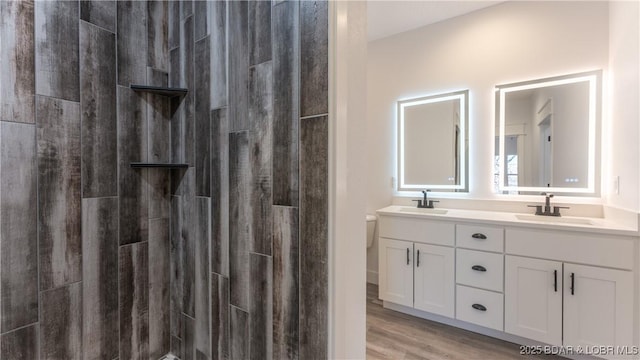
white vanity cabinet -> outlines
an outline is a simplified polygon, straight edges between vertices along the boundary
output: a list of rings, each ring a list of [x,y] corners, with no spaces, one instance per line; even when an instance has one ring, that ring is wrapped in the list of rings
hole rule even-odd
[[[382,300],[444,316],[453,317],[455,305],[455,277],[454,227],[453,223],[432,221],[426,221],[419,219],[381,216],[379,231],[379,296]]]

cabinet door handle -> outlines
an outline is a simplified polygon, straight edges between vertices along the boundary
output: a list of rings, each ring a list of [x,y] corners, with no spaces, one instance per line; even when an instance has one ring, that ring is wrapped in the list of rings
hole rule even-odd
[[[411,249],[407,248],[407,265],[409,265],[410,261],[410,250]]]
[[[557,292],[557,270],[554,270],[554,292]]]
[[[480,239],[483,240],[487,238],[486,235],[485,235],[481,233],[474,233],[472,236],[472,238],[476,239]]]
[[[419,267],[420,265],[420,252],[421,251],[417,250],[417,259],[416,266]]]
[[[475,265],[471,267],[472,269],[473,270],[481,272],[486,272],[487,270],[486,268],[480,265]]]
[[[472,308],[473,308],[480,311],[486,311],[487,309],[486,307],[480,304],[476,304],[478,303],[474,304],[473,303]]]
[[[571,280],[571,284],[570,288],[571,292],[571,295],[574,295],[575,287],[575,274],[573,273],[572,272],[570,276]]]

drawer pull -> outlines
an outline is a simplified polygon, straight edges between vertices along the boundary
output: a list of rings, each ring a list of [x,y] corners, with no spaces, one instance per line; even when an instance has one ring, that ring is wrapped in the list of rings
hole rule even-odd
[[[480,304],[473,304],[472,307],[473,308],[480,311],[486,311],[487,309],[486,307]]]
[[[417,259],[416,266],[419,267],[420,265],[420,252],[421,251],[417,250]]]
[[[471,267],[472,269],[473,270],[481,272],[486,272],[487,270],[486,268],[480,265],[475,265]]]
[[[406,259],[407,261],[407,265],[409,265],[410,261],[410,250],[411,249],[407,248],[407,255]]]
[[[474,233],[472,236],[472,238],[476,239],[480,239],[482,240],[487,239],[486,235],[485,235],[481,233]]]
[[[557,292],[557,270],[554,270],[554,292]]]
[[[571,295],[574,295],[575,287],[575,274],[573,273],[572,272],[570,276],[571,280],[571,284],[570,288],[571,292]]]

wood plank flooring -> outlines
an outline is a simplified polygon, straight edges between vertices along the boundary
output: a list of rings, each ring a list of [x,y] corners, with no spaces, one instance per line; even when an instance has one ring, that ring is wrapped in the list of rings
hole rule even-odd
[[[367,284],[367,345],[366,354],[368,360],[387,359],[441,359],[480,360],[489,359],[493,360],[524,359],[531,359],[535,357],[527,357],[519,354],[519,345],[435,322],[415,317],[387,309],[382,308],[382,301],[378,299],[378,286],[373,284]],[[560,359],[559,357],[544,356],[549,359]]]

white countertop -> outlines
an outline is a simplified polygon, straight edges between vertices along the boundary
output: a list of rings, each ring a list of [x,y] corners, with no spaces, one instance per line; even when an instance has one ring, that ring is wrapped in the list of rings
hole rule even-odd
[[[414,213],[411,207],[394,205],[377,210],[378,215],[399,216],[434,220],[457,221],[493,224],[507,226],[513,226],[554,230],[576,231],[638,237],[640,233],[637,228],[632,228],[616,222],[612,219],[594,218],[563,217],[563,219],[579,221],[589,220],[590,224],[580,224],[553,222],[555,219],[543,216],[530,216],[534,214],[520,214],[505,212],[473,210],[451,209],[438,208],[434,210],[447,210],[446,214],[427,213],[419,212],[423,209],[416,209]],[[531,219],[523,220],[518,218],[518,216],[530,217]]]

